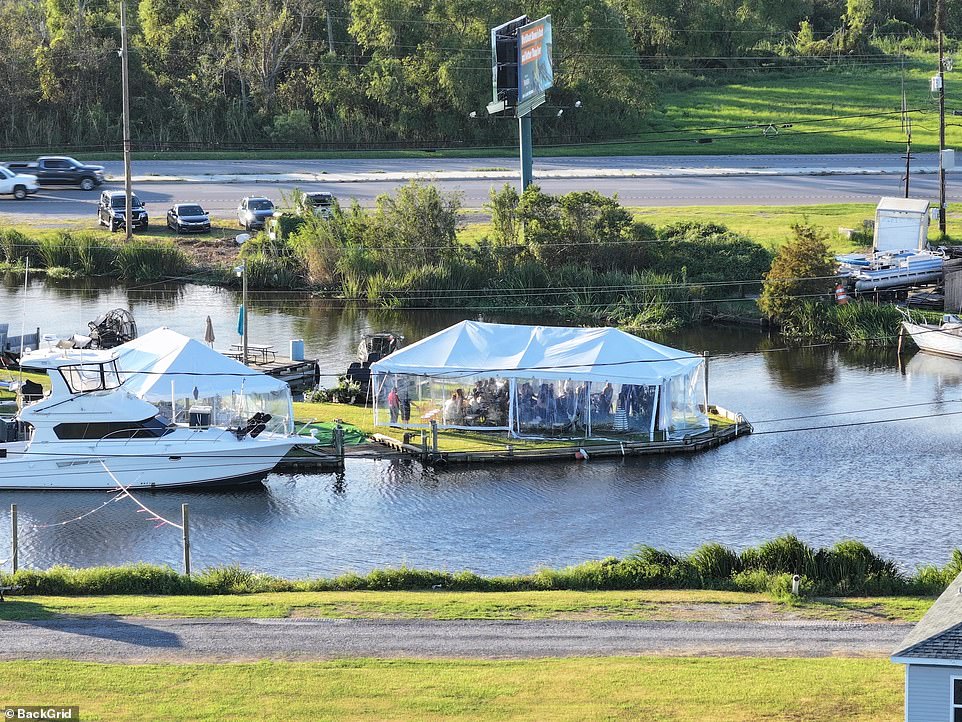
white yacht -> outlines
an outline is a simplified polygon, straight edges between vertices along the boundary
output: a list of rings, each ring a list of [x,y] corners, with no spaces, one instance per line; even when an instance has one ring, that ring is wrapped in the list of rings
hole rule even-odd
[[[293,447],[315,444],[314,439],[264,430],[271,417],[259,412],[236,428],[214,427],[202,408],[191,414],[189,424],[173,424],[158,413],[158,408],[126,391],[114,357],[105,352],[95,353],[80,361],[76,356],[51,354],[30,366],[45,370],[52,386],[48,395],[23,399],[16,417],[0,420],[0,489],[112,490],[120,484],[131,489],[158,489],[205,485],[238,484],[261,480]]]

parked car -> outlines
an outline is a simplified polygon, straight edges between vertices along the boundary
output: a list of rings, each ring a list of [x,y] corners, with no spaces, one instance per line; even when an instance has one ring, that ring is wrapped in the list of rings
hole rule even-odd
[[[334,195],[329,192],[308,192],[303,194],[302,199],[302,208],[299,210],[303,213],[313,213],[315,216],[323,218],[330,218],[333,213],[336,201]]]
[[[237,210],[239,224],[248,231],[264,229],[267,219],[274,215],[275,208],[274,203],[269,199],[262,197],[245,197],[241,202]]]
[[[98,207],[98,217],[100,225],[107,227],[112,232],[125,227],[126,199],[124,191],[103,191]],[[131,204],[132,214],[131,230],[141,229],[147,230],[149,222],[148,213],[142,201],[134,193]]]
[[[179,233],[196,232],[200,233],[211,232],[210,215],[199,205],[195,203],[176,204],[167,211],[167,226],[172,230]]]
[[[36,176],[32,175],[16,173],[4,167],[0,167],[0,194],[12,194],[15,199],[22,200],[39,189]]]
[[[83,190],[88,191],[92,190],[104,182],[104,167],[97,165],[87,165],[67,156],[46,156],[38,158],[36,162],[8,162],[7,167],[15,172],[24,172],[36,176],[39,185],[46,186],[77,186]]]

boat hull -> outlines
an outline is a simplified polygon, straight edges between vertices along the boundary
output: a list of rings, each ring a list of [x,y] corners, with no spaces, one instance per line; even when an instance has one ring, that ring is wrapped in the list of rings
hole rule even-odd
[[[905,331],[922,351],[955,358],[962,358],[962,335],[950,332],[944,331],[939,326],[915,324],[904,320],[902,326]]]
[[[263,479],[292,448],[302,442],[288,437],[273,439],[246,439],[226,444],[222,442],[203,448],[185,448],[186,444],[170,444],[123,442],[92,444],[85,450],[76,448],[76,444],[41,443],[0,445],[7,453],[5,458],[0,458],[0,490],[112,490],[118,488],[118,483],[133,490],[181,489],[187,487],[223,486],[253,483]]]

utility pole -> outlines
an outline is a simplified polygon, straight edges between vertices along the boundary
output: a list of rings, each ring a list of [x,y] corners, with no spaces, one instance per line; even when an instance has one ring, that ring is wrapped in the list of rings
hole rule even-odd
[[[905,172],[904,197],[909,199],[910,185],[911,140],[911,119],[906,119],[906,150],[905,161],[906,159]]]
[[[939,185],[940,189],[939,200],[939,229],[942,237],[946,236],[946,193],[945,188],[946,182],[944,162],[945,144],[945,96],[943,39],[944,41],[943,23],[944,11],[943,0],[938,0],[936,11],[936,28],[938,43],[938,80],[939,108]]]
[[[130,242],[132,233],[132,199],[131,176],[131,147],[130,124],[128,51],[127,36],[127,13],[126,0],[121,0],[120,6],[121,14],[121,57],[122,75],[123,143],[125,183],[125,240]]]

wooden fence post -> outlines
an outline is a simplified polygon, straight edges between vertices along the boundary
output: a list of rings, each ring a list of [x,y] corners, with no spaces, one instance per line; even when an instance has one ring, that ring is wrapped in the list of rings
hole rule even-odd
[[[431,422],[432,448],[432,452],[437,453],[438,451],[438,425],[436,419],[432,419]]]
[[[344,431],[339,419],[333,431],[333,438],[335,454],[339,462],[343,464],[345,454],[344,435]]]
[[[189,529],[189,511],[187,503],[182,503],[183,547],[183,559],[185,574],[188,578],[191,574],[191,562],[190,557],[191,555]]]
[[[11,504],[11,560],[12,570],[14,574],[18,571],[18,554],[19,550],[18,537],[18,512],[16,504]]]

